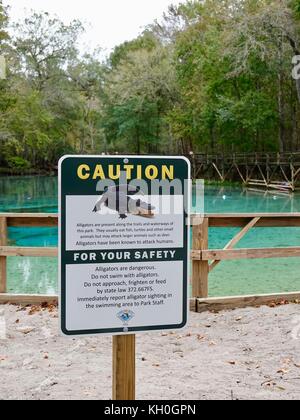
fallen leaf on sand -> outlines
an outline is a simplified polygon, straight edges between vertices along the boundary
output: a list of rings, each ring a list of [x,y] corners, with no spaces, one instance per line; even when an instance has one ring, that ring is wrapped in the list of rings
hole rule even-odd
[[[205,339],[205,336],[201,335],[197,335],[197,339],[200,341]]]
[[[261,386],[270,387],[278,385],[276,384],[277,383],[271,380],[264,382],[261,384]]]
[[[289,370],[287,369],[280,369],[276,372],[279,374],[285,374],[289,373]]]
[[[285,300],[283,300],[279,302],[275,302],[275,301],[270,303],[268,306],[271,308],[276,308],[278,306],[282,306],[289,305],[289,301]]]
[[[21,328],[17,328],[17,331],[24,334],[25,335],[29,334],[35,330],[35,328],[33,327],[19,327]]]
[[[28,358],[24,360],[23,363],[23,367],[29,366],[33,363],[33,359],[32,358]]]
[[[58,385],[58,381],[54,378],[46,378],[48,379],[44,380],[36,390],[36,391],[40,392],[44,390],[48,389],[54,386]]]
[[[236,322],[238,322],[242,320],[242,317],[238,317],[237,319],[236,317]]]
[[[21,312],[26,311],[28,307],[26,306],[21,306],[15,311],[17,312]]]
[[[4,361],[8,358],[5,356],[0,356],[0,362],[3,361]]]
[[[151,366],[156,367],[160,367],[160,364],[154,364]]]
[[[227,362],[231,365],[236,365],[236,362],[234,361],[229,361]]]
[[[55,312],[57,310],[57,306],[56,303],[53,303],[45,302],[43,303],[42,303],[41,307],[43,310],[47,310],[50,313]]]
[[[41,307],[35,306],[33,306],[29,309],[28,314],[30,316],[31,316],[41,311]]]
[[[294,366],[298,368],[300,368],[300,363],[298,364],[299,363],[295,363]]]

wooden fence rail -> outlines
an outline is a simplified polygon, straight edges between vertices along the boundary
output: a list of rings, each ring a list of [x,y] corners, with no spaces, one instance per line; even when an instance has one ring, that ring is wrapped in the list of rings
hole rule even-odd
[[[192,267],[192,290],[191,309],[198,312],[210,309],[257,305],[272,301],[293,300],[300,300],[300,292],[272,295],[233,297],[221,299],[208,298],[209,284],[209,274],[221,261],[230,260],[272,258],[285,258],[300,257],[300,246],[283,248],[235,249],[242,238],[253,228],[278,227],[300,227],[300,213],[287,213],[269,214],[261,213],[259,214],[211,214],[202,216],[195,214],[191,216],[191,226],[193,234],[193,249],[191,253]],[[0,303],[33,304],[57,300],[57,296],[22,295],[12,295],[7,293],[7,257],[58,257],[58,249],[54,247],[24,247],[8,246],[8,227],[53,227],[58,226],[58,214],[18,214],[0,213]],[[232,227],[241,229],[229,242],[224,249],[209,249],[209,230],[211,228],[225,228]]]

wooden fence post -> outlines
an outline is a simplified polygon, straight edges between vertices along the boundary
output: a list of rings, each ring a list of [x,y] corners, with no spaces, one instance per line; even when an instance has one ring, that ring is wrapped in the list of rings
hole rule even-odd
[[[122,336],[114,336],[113,339],[113,400],[118,401],[131,401],[135,400],[135,391],[136,383],[135,373],[136,353],[135,351],[136,335],[124,335]]]
[[[193,261],[192,288],[192,298],[208,298],[208,288],[209,266],[209,261],[197,261]],[[198,221],[196,217],[195,222],[192,228],[193,230],[193,250],[199,251],[208,250],[208,232],[209,222],[208,218],[202,218]]]
[[[5,256],[0,256],[0,293],[6,293],[7,291],[7,257]],[[4,217],[0,217],[0,246],[6,246],[7,244],[7,219]]]

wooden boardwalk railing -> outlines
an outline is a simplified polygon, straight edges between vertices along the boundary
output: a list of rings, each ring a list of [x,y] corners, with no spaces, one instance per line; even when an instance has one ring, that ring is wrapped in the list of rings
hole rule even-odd
[[[194,155],[200,162],[220,161],[222,160],[228,163],[237,162],[235,163],[250,164],[256,163],[261,164],[265,163],[276,164],[288,164],[293,163],[300,164],[300,151],[296,152],[289,152],[281,153],[273,152],[243,153],[206,153],[198,153]]]
[[[191,154],[190,158],[193,169],[193,178],[196,179],[206,177],[208,172],[221,182],[237,180],[241,181],[246,186],[251,187],[290,192],[300,188],[300,151],[293,153],[256,153],[204,154]]]
[[[193,235],[193,249],[191,253],[191,258],[193,262],[192,275],[192,290],[191,309],[198,312],[210,309],[219,309],[263,304],[269,302],[300,300],[300,292],[270,295],[233,297],[220,299],[208,298],[209,282],[209,273],[221,262],[225,260],[255,259],[268,258],[285,258],[300,257],[300,234],[298,247],[273,248],[237,249],[235,247],[246,234],[253,228],[274,227],[291,227],[300,228],[300,213],[261,214],[213,214],[201,216],[196,214],[192,215],[191,220]],[[8,246],[8,227],[54,227],[58,225],[58,214],[18,214],[0,213],[0,303],[29,304],[35,304],[45,302],[57,301],[57,296],[23,295],[12,295],[7,293],[7,257],[57,257],[58,253],[57,248],[39,247],[24,247]],[[235,237],[222,249],[209,249],[209,231],[210,227],[219,228],[237,227],[241,229]]]

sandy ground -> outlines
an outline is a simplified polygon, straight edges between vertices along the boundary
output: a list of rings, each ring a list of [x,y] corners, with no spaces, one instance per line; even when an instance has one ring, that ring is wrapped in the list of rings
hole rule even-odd
[[[274,308],[264,307],[223,312],[217,313],[191,314],[188,328],[182,332],[139,335],[137,339],[137,399],[177,400],[226,399],[300,399],[300,305],[286,305]],[[58,332],[58,321],[56,309],[46,309],[40,310],[10,306],[0,306],[0,323],[2,327],[2,338],[0,335],[0,399],[111,399],[111,338],[92,338],[68,339],[61,337]],[[3,338],[3,327],[6,323],[7,335]]]

